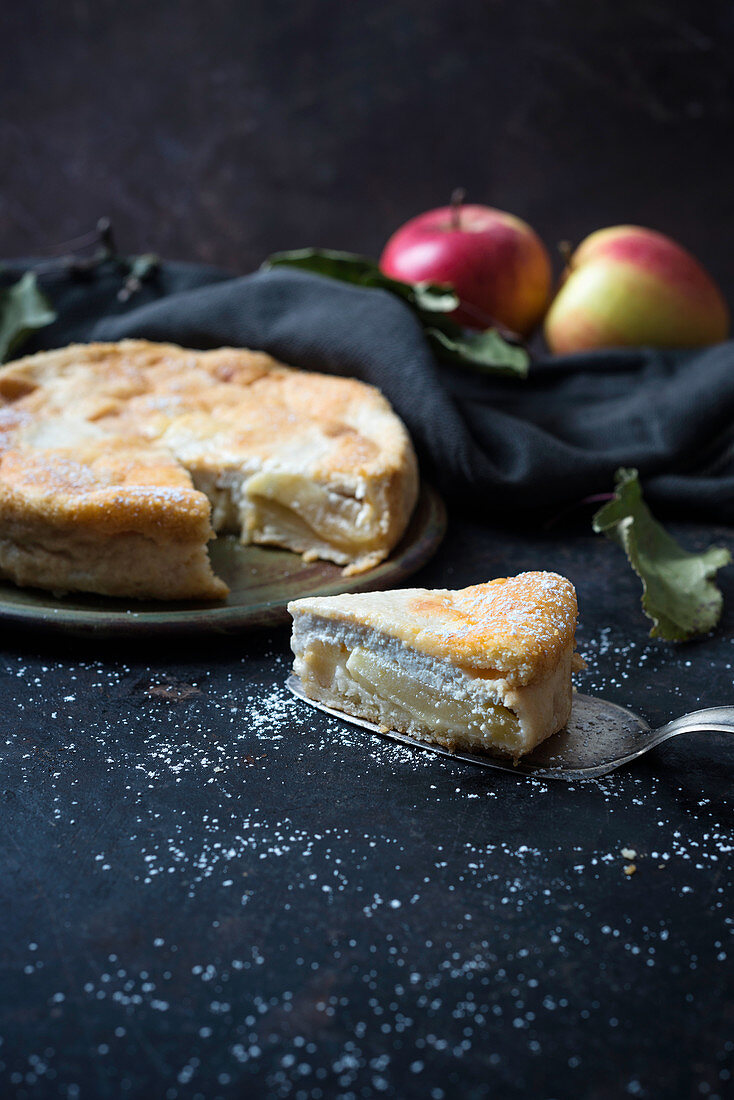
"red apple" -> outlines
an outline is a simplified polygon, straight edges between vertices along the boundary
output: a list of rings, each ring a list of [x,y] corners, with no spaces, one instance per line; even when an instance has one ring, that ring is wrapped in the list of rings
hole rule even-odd
[[[516,334],[527,335],[541,320],[547,306],[551,287],[551,267],[546,249],[531,227],[515,216],[489,207],[454,202],[451,206],[431,210],[410,220],[393,234],[382,253],[379,267],[390,277],[409,282],[429,282],[451,284],[462,305],[453,315],[460,324],[484,329],[496,323]]]
[[[726,339],[729,329],[729,313],[721,292],[711,277],[693,256],[673,240],[655,231],[635,226],[624,225],[600,230],[588,236],[571,257],[564,281],[546,317],[545,336],[551,351],[560,354],[604,347],[621,346],[693,347],[711,344]]]

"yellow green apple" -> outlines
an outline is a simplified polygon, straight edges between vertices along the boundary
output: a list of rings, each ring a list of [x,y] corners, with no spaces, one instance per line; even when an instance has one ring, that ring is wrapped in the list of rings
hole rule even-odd
[[[549,349],[558,354],[616,346],[697,347],[725,340],[729,331],[729,312],[721,291],[703,266],[684,248],[669,237],[649,229],[630,225],[621,225],[600,230],[587,237],[571,256],[562,284],[546,316],[544,330]]]

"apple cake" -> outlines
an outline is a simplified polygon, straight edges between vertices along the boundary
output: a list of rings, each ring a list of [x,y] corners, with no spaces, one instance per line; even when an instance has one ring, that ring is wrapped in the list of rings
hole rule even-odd
[[[0,573],[21,585],[145,598],[224,598],[228,588],[211,570],[206,545],[216,532],[234,532],[244,541],[288,548],[308,560],[323,559],[342,565],[348,573],[365,571],[386,557],[403,533],[417,498],[418,479],[415,455],[406,429],[377,389],[353,379],[302,371],[280,364],[264,353],[230,348],[201,352],[141,340],[117,343],[76,345],[14,361],[0,370]]]
[[[457,591],[413,589],[298,599],[288,606],[293,619],[292,648],[295,655],[294,670],[307,696],[348,714],[454,751],[499,752],[520,758],[567,723],[572,701],[571,672],[584,664],[575,653],[576,591],[568,579],[551,572],[527,572],[511,578],[502,578]]]

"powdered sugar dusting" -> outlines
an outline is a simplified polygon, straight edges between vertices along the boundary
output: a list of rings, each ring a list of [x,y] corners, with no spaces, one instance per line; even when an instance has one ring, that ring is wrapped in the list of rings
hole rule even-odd
[[[259,1095],[310,1100],[412,1094],[450,1100],[454,1072],[467,1094],[489,1099],[510,1079],[517,1095],[532,1095],[539,1074],[572,1082],[605,1069],[624,1095],[660,1096],[659,1071],[620,1058],[637,1040],[639,990],[670,982],[694,1033],[680,1032],[682,1052],[697,1044],[691,1082],[723,1100],[733,1045],[718,1009],[731,953],[732,818],[715,786],[715,769],[690,777],[693,758],[706,760],[707,742],[661,749],[653,759],[598,781],[561,785],[478,769],[393,743],[315,712],[285,691],[287,639],[281,635],[229,641],[227,664],[217,667],[209,652],[122,661],[10,655],[0,659],[5,721],[2,739],[6,833],[4,882],[15,889],[6,915],[5,983],[9,1006],[0,1016],[0,1085],[7,1096],[98,1095],[98,1079],[116,1095],[169,1097]],[[691,674],[689,652],[633,641],[606,627],[579,635],[590,666],[578,686],[656,716],[654,686],[662,665],[675,665],[683,692]],[[666,1048],[672,996],[655,1007],[662,1024],[646,1040],[652,1050]],[[651,687],[647,709],[631,681],[641,666]],[[718,661],[730,668],[733,642],[721,639]],[[694,1031],[708,1004],[705,1034]],[[633,849],[636,874],[624,873]]]
[[[424,653],[449,660],[466,667],[500,673],[512,684],[525,684],[554,667],[564,650],[573,642],[577,613],[576,595],[572,583],[558,574],[545,572],[527,572],[511,578],[502,578],[455,591],[415,589],[309,598],[294,602],[291,608],[294,613],[313,614],[329,619],[343,619],[375,629]]]

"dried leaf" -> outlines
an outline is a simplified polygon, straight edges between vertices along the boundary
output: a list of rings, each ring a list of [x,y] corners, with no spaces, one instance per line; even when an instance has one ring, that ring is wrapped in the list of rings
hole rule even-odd
[[[36,276],[33,272],[26,272],[18,281],[0,292],[0,362],[5,362],[15,350],[19,348],[32,332],[53,323],[57,316],[47,300],[38,287]]]
[[[596,513],[592,521],[594,530],[604,534],[620,544],[643,585],[642,609],[654,621],[650,636],[672,641],[682,641],[711,630],[719,621],[723,603],[722,594],[713,581],[717,571],[731,562],[731,553],[724,547],[712,546],[697,554],[683,549],[652,515],[643,498],[637,470],[620,468],[615,474],[615,497]]]

